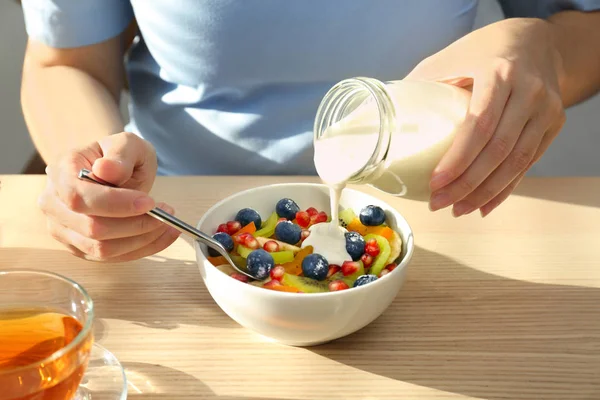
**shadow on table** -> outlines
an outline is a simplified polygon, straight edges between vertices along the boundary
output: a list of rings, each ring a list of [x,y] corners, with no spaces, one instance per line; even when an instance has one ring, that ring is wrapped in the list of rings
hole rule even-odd
[[[0,268],[21,268],[44,269],[50,260],[53,266],[53,273],[66,274],[88,290],[94,302],[97,319],[95,332],[99,341],[104,336],[104,325],[101,318],[125,320],[144,327],[166,330],[176,329],[180,324],[201,325],[221,328],[242,329],[239,325],[228,317],[216,304],[204,286],[196,263],[170,259],[158,256],[121,264],[109,264],[90,262],[77,258],[66,251],[46,249],[16,248],[0,248]]]
[[[103,291],[96,294],[97,302],[100,306],[100,314],[103,318],[124,319],[148,328],[169,330],[177,328],[181,324],[210,326],[220,328],[240,329],[241,327],[224,313],[213,300],[203,283],[196,263],[181,261],[155,256],[154,257],[127,263],[126,280],[116,280]],[[152,279],[152,286],[139,284],[139,282],[148,282],[147,274],[158,272],[165,275],[160,280]],[[116,268],[124,268],[122,264]],[[109,304],[111,307],[102,307]],[[160,257],[163,261],[157,261]]]
[[[587,178],[580,178],[573,180],[566,178],[552,178],[553,186],[548,185],[545,178],[536,178],[534,179],[526,180],[517,187],[513,194],[514,195],[539,199],[569,204],[600,208],[600,189],[597,184],[598,180]]]
[[[448,392],[490,400],[555,399],[600,399],[600,288],[540,284],[508,279],[477,271],[439,254],[418,247],[405,286],[391,307],[396,312],[387,312],[372,324],[352,335],[334,342],[309,349],[318,354],[349,366],[382,376]]]
[[[125,362],[123,365],[126,371],[128,382],[128,398],[135,399],[158,399],[173,400],[182,399],[231,400],[265,400],[262,398],[251,397],[245,396],[235,396],[219,395],[213,392],[208,386],[198,379],[193,376],[175,369],[159,365],[143,363],[133,363]],[[269,400],[292,400],[290,399],[269,397]],[[235,379],[231,381],[231,385],[235,385]]]

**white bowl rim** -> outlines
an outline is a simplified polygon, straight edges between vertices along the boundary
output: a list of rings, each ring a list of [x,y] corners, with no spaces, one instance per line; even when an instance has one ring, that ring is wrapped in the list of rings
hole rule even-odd
[[[407,220],[396,209],[389,207],[395,211],[404,221],[408,228],[406,244],[406,253],[395,269],[383,277],[376,280],[366,285],[349,288],[353,290],[343,290],[330,292],[316,293],[302,293],[286,292],[266,289],[242,282],[236,279],[229,277],[234,285],[239,284],[250,288],[250,290],[258,290],[262,293],[267,296],[271,295],[275,297],[284,296],[294,296],[298,298],[320,298],[328,296],[351,296],[353,292],[363,290],[369,290],[380,283],[380,279],[384,279],[397,271],[405,268],[412,258],[414,251],[414,237],[412,229]],[[296,182],[298,183],[282,183],[263,185],[250,188],[232,194],[217,202],[204,213],[195,227],[199,229],[206,217],[227,202],[236,197],[240,197],[246,194],[269,187],[303,186],[308,187],[330,189],[327,185],[320,183]],[[206,261],[205,264],[221,273],[223,273],[209,261],[200,249],[198,241],[194,240],[194,246],[197,262]],[[344,187],[344,191],[356,192],[373,197],[373,196],[353,188]],[[204,260],[199,259],[201,254]],[[387,204],[385,200],[379,200]]]

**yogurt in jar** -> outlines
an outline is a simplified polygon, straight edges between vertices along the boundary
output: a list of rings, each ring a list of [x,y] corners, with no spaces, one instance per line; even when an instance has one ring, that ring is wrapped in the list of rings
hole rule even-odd
[[[344,229],[339,226],[338,213],[341,193],[347,184],[357,180],[371,185],[385,192],[402,196],[406,198],[425,201],[430,197],[429,183],[433,170],[451,145],[466,116],[470,100],[470,91],[450,85],[426,81],[395,81],[384,83],[375,81],[384,88],[379,96],[357,99],[359,105],[338,120],[330,124],[314,142],[314,160],[317,173],[330,190],[332,220],[330,224],[322,224],[312,227],[310,236],[305,240],[304,245],[317,245],[314,252],[326,252],[325,246],[331,246],[330,254],[331,262],[351,258],[345,250]],[[345,101],[349,104],[353,102],[352,95],[344,95],[320,107],[331,106],[333,115],[341,114],[338,103]],[[336,240],[344,244],[343,252],[341,244],[335,245]],[[383,149],[381,143],[389,143]],[[337,90],[344,90],[343,84]],[[384,125],[386,118],[390,125]]]
[[[433,170],[451,145],[465,118],[470,100],[470,94],[467,90],[446,84],[423,81],[394,81],[387,84],[385,89],[393,106],[393,126],[390,127],[388,148],[379,171],[371,176],[361,176],[363,183],[367,183],[394,195],[397,191],[399,181],[406,188],[401,197],[418,200],[426,200],[429,196],[429,183]],[[327,127],[323,133],[314,143],[314,161],[317,172],[323,181],[330,186],[343,186],[361,174],[361,170],[370,163],[377,143],[381,136],[382,109],[380,102],[367,98],[362,104],[339,120]]]

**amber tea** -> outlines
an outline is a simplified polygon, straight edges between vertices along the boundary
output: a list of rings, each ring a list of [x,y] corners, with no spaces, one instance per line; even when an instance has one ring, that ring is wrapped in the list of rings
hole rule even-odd
[[[73,398],[84,374],[93,340],[91,333],[77,343],[72,343],[83,329],[82,324],[76,319],[59,311],[45,308],[0,308],[0,400],[68,400]],[[73,348],[67,348],[71,343]]]

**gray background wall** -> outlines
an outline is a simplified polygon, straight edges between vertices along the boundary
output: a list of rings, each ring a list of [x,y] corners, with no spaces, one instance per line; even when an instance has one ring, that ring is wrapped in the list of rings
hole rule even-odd
[[[29,138],[20,109],[19,93],[21,66],[26,39],[20,7],[11,0],[1,0],[0,5],[0,174],[19,173],[33,154],[33,146]],[[562,133],[541,161],[531,171],[531,175],[600,175],[600,158],[598,154],[600,147],[600,94],[594,98],[567,111],[567,121]],[[502,14],[495,0],[480,0],[476,25],[481,26],[502,19]]]
[[[0,173],[19,173],[33,152],[33,148],[24,123],[20,107],[19,94],[21,67],[26,39],[23,24],[23,20],[19,6],[14,1],[2,0],[0,4]]]

